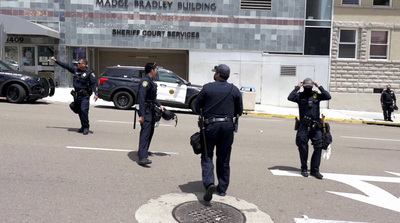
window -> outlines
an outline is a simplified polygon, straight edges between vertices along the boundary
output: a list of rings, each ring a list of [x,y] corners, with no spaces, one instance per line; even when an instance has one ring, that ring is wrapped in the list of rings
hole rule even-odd
[[[329,55],[331,30],[328,28],[306,27],[305,34],[305,39],[304,54],[307,55]]]
[[[389,43],[388,38],[389,34],[388,31],[371,31],[370,48],[370,59],[388,59],[387,54],[388,56],[388,43]]]
[[[5,60],[4,62],[11,66],[13,69],[18,70],[19,70],[19,65],[18,61],[19,61],[18,47],[16,46],[5,46]]]
[[[72,47],[71,50],[72,62],[76,67],[78,62],[81,59],[87,59],[86,56],[86,47]]]
[[[23,53],[23,57],[22,61],[24,66],[35,66],[35,47],[23,47],[22,49]]]
[[[390,2],[391,4],[390,0],[373,0],[373,5],[376,6],[389,6],[391,5]]]
[[[343,0],[342,3],[342,5],[359,5],[360,1],[361,0]]]
[[[55,55],[54,51],[54,47],[52,46],[38,46],[38,57],[39,55],[38,61],[38,65],[45,66],[53,66],[54,64],[54,63],[50,58],[54,55]]]
[[[266,11],[270,11],[272,3],[270,2],[273,0],[241,0],[240,7],[240,9],[245,10],[255,10]]]
[[[355,30],[340,30],[339,43],[339,52],[338,57],[341,58],[350,58],[355,59],[356,57],[356,52],[357,46],[356,42],[357,38],[357,31]]]
[[[158,81],[172,83],[178,83],[179,81],[179,79],[174,75],[172,73],[162,72],[159,71],[157,75],[158,77]]]

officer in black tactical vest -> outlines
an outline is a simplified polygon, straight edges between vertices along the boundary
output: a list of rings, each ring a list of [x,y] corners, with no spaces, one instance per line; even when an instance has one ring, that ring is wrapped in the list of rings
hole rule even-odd
[[[139,143],[138,155],[139,161],[139,165],[145,165],[153,163],[148,157],[148,152],[154,131],[155,125],[155,112],[154,107],[158,106],[163,112],[165,108],[160,104],[156,98],[157,96],[157,84],[153,81],[157,73],[157,66],[155,62],[153,63],[146,63],[145,70],[146,76],[141,79],[139,86],[138,92],[139,116],[139,120],[141,127]]]
[[[393,121],[391,118],[391,114],[394,110],[394,106],[396,105],[396,98],[395,94],[393,90],[391,90],[391,85],[387,85],[387,89],[382,92],[380,100],[383,112],[385,122],[386,121],[394,122]]]
[[[231,71],[227,65],[222,64],[215,68],[214,82],[206,84],[197,96],[196,109],[198,114],[201,107],[204,112],[204,120],[206,136],[207,152],[207,158],[203,152],[201,157],[202,177],[203,186],[207,189],[204,197],[204,201],[210,201],[215,190],[221,196],[225,196],[229,185],[230,177],[230,159],[235,130],[234,117],[242,116],[243,110],[242,97],[238,88],[232,84],[227,82]],[[214,176],[213,153],[214,147],[216,147],[216,170],[218,182],[217,186],[214,185]]]
[[[74,97],[74,105],[81,109],[78,112],[80,118],[81,124],[81,128],[77,131],[84,134],[82,135],[87,135],[89,132],[89,118],[88,113],[89,115],[90,95],[92,94],[92,90],[95,94],[94,99],[96,102],[98,98],[98,88],[97,81],[95,75],[92,71],[87,69],[87,61],[84,59],[80,59],[78,62],[77,67],[68,65],[68,64],[58,61],[54,56],[50,59],[52,60],[65,69],[66,69],[74,75],[73,77]]]
[[[308,141],[311,139],[314,150],[311,159],[311,163],[310,174],[318,179],[322,179],[323,175],[319,173],[319,168],[321,160],[321,156],[323,145],[321,127],[322,129],[322,123],[320,117],[320,101],[325,100],[330,100],[331,98],[330,94],[321,86],[317,82],[313,82],[311,78],[306,78],[302,83],[301,81],[288,96],[288,100],[297,103],[299,108],[300,123],[297,130],[296,141],[300,155],[301,167],[301,176],[308,177],[307,165],[308,153]],[[320,91],[320,93],[312,90],[314,84]],[[304,89],[303,93],[299,91],[302,85]]]

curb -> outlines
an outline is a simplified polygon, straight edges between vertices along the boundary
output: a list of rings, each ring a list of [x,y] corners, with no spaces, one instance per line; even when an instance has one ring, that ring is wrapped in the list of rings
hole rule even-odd
[[[326,121],[332,121],[344,123],[348,123],[365,124],[371,124],[389,126],[393,126],[400,127],[400,123],[389,122],[383,121],[366,121],[362,120],[346,119],[329,118],[325,118]],[[248,112],[245,114],[250,115],[264,117],[273,117],[284,118],[293,119],[299,116],[291,115],[282,115],[274,114],[254,113],[248,113]]]

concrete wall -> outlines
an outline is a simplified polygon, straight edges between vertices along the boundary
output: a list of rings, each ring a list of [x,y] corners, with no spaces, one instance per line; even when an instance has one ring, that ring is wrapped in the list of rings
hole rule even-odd
[[[329,64],[329,57],[313,56],[296,56],[263,54],[260,52],[236,52],[204,51],[193,51],[189,51],[189,80],[193,83],[204,84],[213,81],[213,72],[210,70],[216,65],[224,63],[231,68],[231,74],[228,82],[235,84],[238,87],[251,87],[255,88],[256,94],[256,103],[279,106],[290,107],[296,107],[296,104],[288,101],[287,97],[297,84],[307,77],[311,77],[327,89],[329,77],[328,78]],[[281,69],[281,65],[287,65],[296,66],[297,71],[295,76],[284,76],[280,75]],[[320,105],[325,108],[328,104],[325,102]]]

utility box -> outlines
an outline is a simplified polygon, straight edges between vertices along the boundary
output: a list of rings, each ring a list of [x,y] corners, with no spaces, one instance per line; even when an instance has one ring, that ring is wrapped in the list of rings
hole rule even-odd
[[[243,106],[243,110],[252,111],[256,110],[255,109],[256,95],[255,88],[253,87],[241,87],[240,89],[242,96]]]

